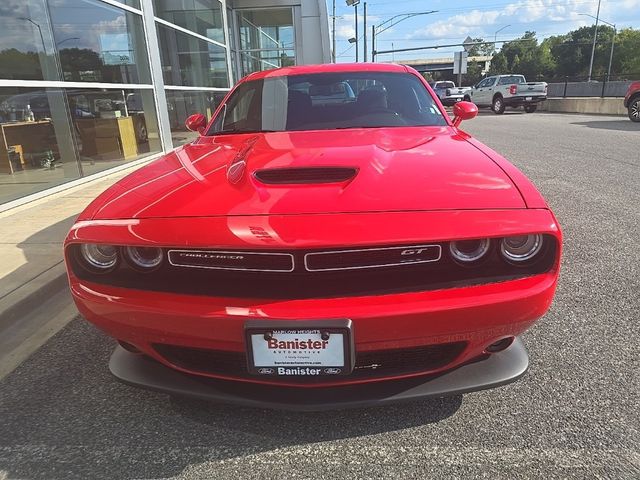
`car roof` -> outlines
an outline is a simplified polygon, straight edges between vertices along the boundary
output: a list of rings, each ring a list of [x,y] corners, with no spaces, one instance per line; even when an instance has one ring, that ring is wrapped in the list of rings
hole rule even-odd
[[[392,72],[405,73],[409,71],[404,65],[376,63],[340,63],[338,64],[328,64],[310,65],[286,67],[263,71],[253,73],[247,76],[244,80],[254,80],[272,77],[324,73],[357,72]]]

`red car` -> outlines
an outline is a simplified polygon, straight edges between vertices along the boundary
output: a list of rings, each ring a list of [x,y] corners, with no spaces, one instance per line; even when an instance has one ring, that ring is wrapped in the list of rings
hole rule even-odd
[[[124,383],[161,391],[247,405],[308,410],[376,404],[485,389],[512,382],[525,373],[529,358],[518,336],[548,311],[558,278],[562,240],[559,225],[543,198],[521,172],[496,153],[457,128],[461,120],[475,117],[478,108],[467,102],[457,103],[452,121],[419,73],[405,66],[373,64],[289,67],[250,75],[236,85],[207,124],[203,115],[193,115],[187,122],[201,137],[127,176],[98,197],[79,217],[63,245],[72,293],[81,315],[120,343],[110,360],[111,372]],[[347,83],[355,94],[337,103],[333,91],[343,91]]]
[[[624,99],[624,107],[628,109],[628,115],[631,121],[636,122],[640,122],[640,81],[632,82],[628,89]]]

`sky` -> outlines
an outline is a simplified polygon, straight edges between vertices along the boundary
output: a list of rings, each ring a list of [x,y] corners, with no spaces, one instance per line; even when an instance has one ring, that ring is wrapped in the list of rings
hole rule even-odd
[[[536,31],[539,39],[566,33],[579,27],[592,25],[596,20],[582,14],[596,15],[599,0],[487,0],[483,2],[461,0],[454,2],[447,0],[369,0],[367,4],[367,24],[368,58],[370,62],[371,42],[371,24],[378,25],[398,14],[436,11],[436,13],[421,15],[406,19],[380,34],[376,40],[377,50],[385,50],[462,43],[467,36],[483,38],[487,40],[508,40],[520,37],[528,30]],[[351,62],[355,60],[355,45],[349,43],[348,39],[355,36],[355,22],[354,7],[346,6],[345,0],[336,0],[336,50],[338,62]],[[640,0],[601,0],[600,19],[616,25],[618,29],[627,27],[640,28]],[[453,51],[461,50],[461,46],[381,55],[376,60],[381,61],[453,57]],[[358,8],[359,61],[363,61],[363,0]],[[332,5],[334,0],[327,0],[331,32]]]

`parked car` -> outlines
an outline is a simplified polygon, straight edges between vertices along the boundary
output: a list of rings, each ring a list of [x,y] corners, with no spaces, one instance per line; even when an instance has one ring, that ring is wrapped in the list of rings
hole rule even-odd
[[[443,105],[450,106],[458,102],[463,100],[465,95],[470,89],[469,87],[457,87],[453,81],[437,81],[430,84],[439,98]]]
[[[450,119],[418,72],[404,66],[388,64],[332,64],[293,67],[251,74],[237,84],[208,124],[203,114],[190,116],[186,126],[201,136],[123,178],[94,200],[80,215],[65,241],[64,252],[72,295],[82,316],[119,342],[109,362],[112,373],[123,382],[145,388],[247,405],[309,410],[378,404],[492,388],[517,380],[528,368],[528,356],[519,336],[548,310],[556,289],[562,244],[558,221],[532,183],[503,157],[458,128],[461,122],[477,115],[475,104],[458,101]],[[344,85],[364,85],[353,102],[318,105],[296,85]]]
[[[532,113],[536,111],[539,102],[546,100],[547,94],[547,82],[527,82],[523,75],[497,75],[485,78],[472,87],[470,91],[464,96],[467,101],[472,101],[479,107],[491,107],[496,114],[500,114],[504,113],[506,107],[524,107],[525,113]]]
[[[636,81],[631,84],[628,89],[624,99],[624,105],[628,110],[628,115],[631,121],[636,122],[640,122],[640,81]]]

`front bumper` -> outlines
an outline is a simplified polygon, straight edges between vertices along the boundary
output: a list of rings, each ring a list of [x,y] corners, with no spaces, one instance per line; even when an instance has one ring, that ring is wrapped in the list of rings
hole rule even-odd
[[[534,105],[541,102],[546,100],[548,98],[545,96],[532,96],[531,100],[527,100],[525,96],[520,97],[507,97],[503,98],[505,106],[514,107],[526,105]]]
[[[128,352],[121,347],[117,347],[111,357],[109,365],[112,374],[119,380],[129,385],[179,396],[184,396],[251,407],[307,411],[353,408],[382,405],[431,397],[442,397],[498,387],[515,381],[525,373],[528,367],[528,356],[521,341],[517,338],[510,347],[485,359],[464,365],[436,376],[424,376],[363,384],[308,389],[302,388],[251,384],[206,378],[185,374],[165,366],[143,355]]]

